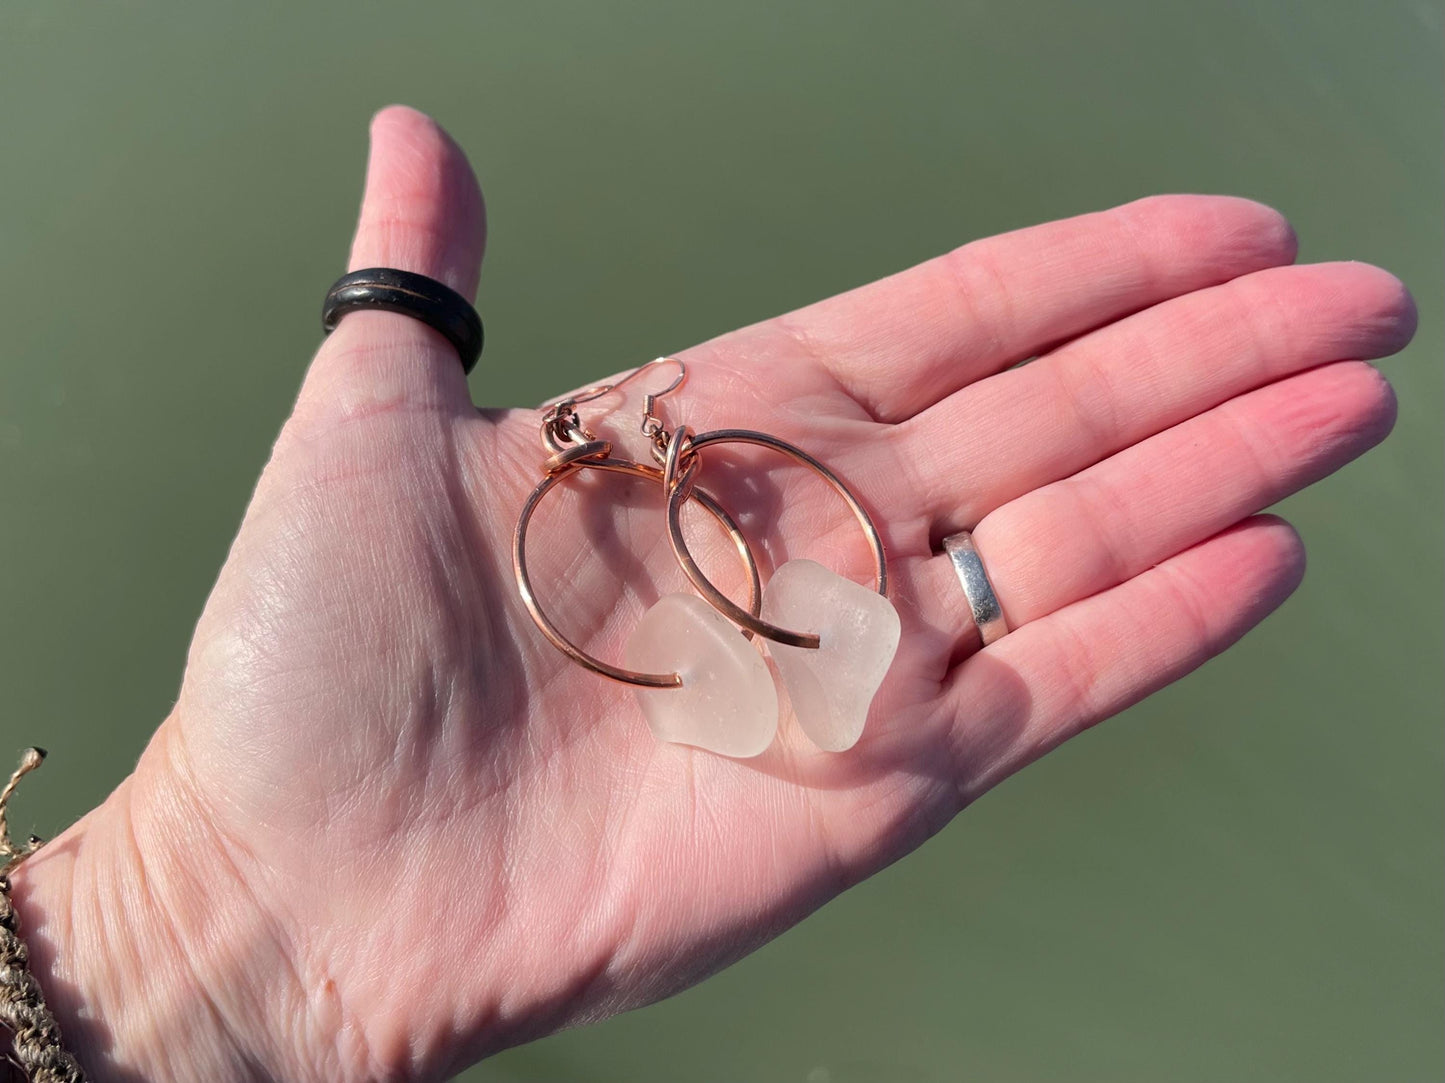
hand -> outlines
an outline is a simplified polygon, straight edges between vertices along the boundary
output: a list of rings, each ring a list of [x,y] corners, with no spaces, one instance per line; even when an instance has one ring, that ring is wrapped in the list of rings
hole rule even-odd
[[[539,635],[516,596],[509,535],[544,456],[533,410],[476,411],[451,346],[417,321],[387,313],[350,314],[317,354],[197,630],[178,703],[117,793],[21,871],[17,908],[37,936],[42,981],[96,1078],[439,1079],[495,1049],[667,995],[732,961],[935,833],[975,797],[1062,741],[1171,682],[1239,639],[1299,584],[1304,553],[1289,525],[1257,512],[1360,455],[1390,430],[1394,399],[1367,359],[1398,351],[1413,333],[1413,305],[1398,280],[1364,264],[1293,266],[1294,236],[1278,213],[1242,199],[1174,195],[979,241],[890,278],[686,351],[690,381],[662,405],[672,423],[769,431],[812,452],[853,484],[883,530],[904,637],[861,742],[846,754],[816,752],[785,718],[775,748],[753,761],[730,760],[653,741],[630,691],[574,666]],[[397,265],[474,293],[484,234],[482,200],[462,153],[423,115],[396,107],[379,114],[352,266]],[[538,585],[595,653],[613,660],[644,606],[680,581],[660,532],[657,490],[610,480],[554,510],[534,543]],[[761,456],[703,478],[777,561],[803,552],[862,579],[865,552],[844,506],[813,478]],[[938,540],[971,527],[1013,632],[982,651]],[[625,439],[637,411],[625,403],[594,423]]]

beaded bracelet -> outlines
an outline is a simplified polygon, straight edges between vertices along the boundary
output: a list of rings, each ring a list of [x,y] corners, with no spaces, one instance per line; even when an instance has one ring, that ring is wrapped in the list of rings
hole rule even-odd
[[[39,985],[29,971],[28,949],[19,936],[19,920],[10,898],[10,875],[19,864],[41,847],[42,840],[32,834],[24,844],[16,845],[10,840],[7,817],[8,803],[22,777],[40,766],[46,753],[41,748],[28,748],[0,795],[0,1026],[8,1027],[13,1035],[13,1055],[6,1059],[32,1083],[84,1083],[86,1076],[74,1057],[63,1046],[59,1026],[45,1003]]]

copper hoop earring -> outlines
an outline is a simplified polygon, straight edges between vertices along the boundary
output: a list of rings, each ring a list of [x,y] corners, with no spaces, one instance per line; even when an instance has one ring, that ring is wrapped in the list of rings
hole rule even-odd
[[[527,533],[534,513],[549,492],[583,470],[593,469],[663,482],[663,470],[630,460],[612,458],[612,444],[598,440],[582,427],[575,411],[576,404],[606,394],[624,381],[615,385],[602,385],[552,405],[544,417],[542,428],[543,443],[553,453],[543,464],[544,477],[529,496],[520,513],[513,537],[513,568],[520,596],[538,629],[562,653],[585,668],[611,680],[645,688],[677,688],[683,684],[680,674],[645,673],[610,664],[578,648],[559,630],[539,602],[527,568]],[[737,523],[707,492],[695,486],[690,468],[680,481],[687,487],[686,499],[694,499],[727,531],[743,562],[749,579],[749,610],[753,615],[761,611],[761,585],[756,561]]]
[[[692,745],[739,758],[758,755],[773,742],[779,719],[779,700],[770,670],[755,647],[737,637],[759,635],[774,642],[769,651],[800,728],[822,750],[843,751],[859,740],[874,697],[895,656],[901,628],[897,612],[887,597],[887,562],[882,540],[867,510],[837,474],[804,450],[768,434],[747,429],[722,429],[696,435],[684,425],[670,433],[656,413],[656,400],[683,384],[688,371],[681,360],[664,356],[611,383],[589,388],[550,405],[542,421],[542,440],[549,453],[542,479],[521,510],[514,538],[514,569],[521,597],[538,627],[555,647],[592,672],[632,686],[650,728],[659,740]],[[584,469],[609,470],[661,482],[670,545],[697,593],[666,594],[650,607],[634,629],[627,646],[628,669],[597,660],[564,637],[539,604],[526,569],[526,533],[538,504],[561,482]],[[704,447],[731,441],[770,448],[811,469],[834,489],[856,517],[874,557],[873,590],[808,559],[787,560],[773,572],[764,598],[756,562],[736,522],[697,483]],[[576,405],[605,395],[657,365],[674,364],[678,374],[665,388],[646,394],[641,427],[658,467],[612,457],[612,447],[581,426]],[[745,564],[750,581],[748,608],[738,605],[715,587],[694,560],[680,526],[682,506],[695,499],[727,530]],[[795,631],[782,624],[805,623],[812,631]],[[676,666],[670,673],[640,671]]]
[[[727,443],[747,443],[772,449],[811,469],[839,494],[857,519],[874,558],[874,590],[887,597],[887,564],[883,542],[870,516],[855,495],[833,471],[811,455],[796,446],[765,433],[741,429],[716,430],[696,435],[682,424],[668,436],[663,454],[663,483],[667,493],[667,524],[670,543],[677,560],[694,587],[712,606],[746,631],[788,646],[819,649],[820,637],[816,634],[787,630],[760,618],[758,611],[747,611],[738,606],[710,582],[692,557],[681,529],[681,507],[694,492],[699,452],[704,446]]]

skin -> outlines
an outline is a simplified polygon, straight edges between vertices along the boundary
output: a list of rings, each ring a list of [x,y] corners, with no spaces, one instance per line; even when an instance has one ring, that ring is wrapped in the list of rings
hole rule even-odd
[[[1189,672],[1255,626],[1299,585],[1305,558],[1295,531],[1259,510],[1330,473],[1383,439],[1395,417],[1392,391],[1367,360],[1402,349],[1416,318],[1407,290],[1387,272],[1353,262],[1294,267],[1295,236],[1278,212],[1241,198],[1171,195],[978,241],[881,281],[686,350],[689,381],[659,406],[668,425],[758,428],[805,447],[845,477],[881,524],[904,633],[859,745],[842,755],[815,751],[785,717],[773,749],[749,761],[654,742],[629,690],[576,667],[541,638],[518,599],[510,567],[510,531],[544,459],[534,410],[476,410],[450,345],[421,323],[389,313],[351,314],[316,355],[197,628],[179,698],[130,775],[105,802],[31,859],[13,878],[38,977],[93,1080],[439,1080],[494,1050],[669,995],[733,961],[936,833],[977,796],[1058,744]],[[647,604],[683,584],[660,532],[659,493],[643,482],[603,481],[549,506],[533,540],[536,581],[569,630],[601,657],[620,660],[627,633]],[[428,117],[396,106],[375,117],[366,192],[350,266],[402,266],[474,294],[485,235],[482,199],[463,154]],[[767,565],[803,554],[862,580],[867,555],[846,508],[806,473],[747,450],[711,458],[704,483],[745,523]],[[1013,631],[982,651],[938,540],[971,528]],[[584,422],[642,457],[636,394],[597,403]],[[724,586],[739,581],[700,522],[698,550]]]

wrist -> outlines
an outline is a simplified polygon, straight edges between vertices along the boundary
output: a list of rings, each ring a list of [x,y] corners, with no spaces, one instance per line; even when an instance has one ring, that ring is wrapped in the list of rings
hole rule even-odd
[[[199,835],[205,827],[191,820],[174,791],[157,804],[158,790],[173,789],[154,777],[144,757],[140,767],[102,804],[22,864],[12,876],[14,904],[30,954],[32,972],[61,1027],[65,1042],[94,1083],[205,1079],[217,1083],[289,1077],[282,1057],[269,1041],[264,1016],[271,997],[284,1004],[291,987],[284,960],[242,892],[215,890],[228,882],[213,864],[225,859]]]

